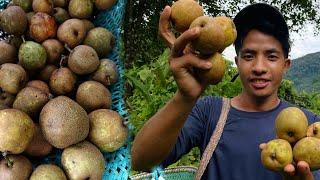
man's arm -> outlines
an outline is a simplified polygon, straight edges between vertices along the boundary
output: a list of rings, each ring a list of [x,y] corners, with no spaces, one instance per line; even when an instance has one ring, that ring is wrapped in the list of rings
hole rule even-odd
[[[195,100],[190,101],[182,97],[179,90],[172,99],[161,109],[144,125],[135,138],[132,149],[132,168],[136,170],[148,170],[162,161],[168,156],[175,144],[180,131],[183,126],[186,119],[195,104]]]

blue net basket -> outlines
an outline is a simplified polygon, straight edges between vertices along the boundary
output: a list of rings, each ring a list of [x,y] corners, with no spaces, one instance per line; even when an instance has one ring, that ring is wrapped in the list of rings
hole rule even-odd
[[[109,88],[112,95],[112,109],[118,112],[122,117],[125,122],[128,122],[129,117],[125,106],[124,97],[125,90],[124,87],[124,63],[120,56],[120,50],[122,26],[122,22],[124,17],[125,11],[126,0],[118,0],[117,2],[110,10],[94,12],[95,14],[92,20],[96,27],[103,27],[111,31],[116,39],[116,44],[114,48],[107,58],[114,61],[117,65],[118,70],[119,74],[119,78],[117,82]],[[106,164],[106,168],[103,177],[104,180],[121,180],[128,179],[129,175],[130,165],[130,145],[131,137],[129,137],[125,145],[115,152],[111,153],[104,153],[105,160]],[[62,150],[56,149],[46,157],[41,159],[30,159],[34,166],[45,163],[53,163],[61,166],[60,161]],[[0,0],[0,10],[4,9],[9,2],[9,0]],[[0,39],[6,39],[7,35],[3,33],[0,28]],[[132,130],[132,126],[128,124],[130,132]]]
[[[163,170],[158,169],[160,170],[159,171],[155,170],[154,171],[153,173],[143,173],[132,176],[129,177],[130,180],[150,180],[150,179],[154,180],[158,179],[161,180],[165,179],[166,180],[194,180],[197,169],[197,168],[189,166],[179,166],[181,167],[171,168],[167,168]]]

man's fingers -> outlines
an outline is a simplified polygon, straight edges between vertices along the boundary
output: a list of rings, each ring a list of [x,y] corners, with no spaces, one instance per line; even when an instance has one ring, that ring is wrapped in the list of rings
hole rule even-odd
[[[169,48],[172,48],[173,44],[176,39],[174,35],[171,31],[170,28],[170,24],[171,8],[170,6],[166,6],[162,12],[160,16],[159,23],[159,32],[160,36],[164,39],[166,43]]]
[[[265,143],[263,143],[259,145],[260,150],[262,150],[266,148],[267,144]]]
[[[295,174],[295,167],[291,164],[289,164],[285,166],[284,171],[287,175],[292,176],[296,175]]]
[[[186,68],[193,67],[201,69],[210,69],[212,67],[212,63],[210,61],[204,60],[201,59],[192,54],[188,54],[183,57],[179,58],[176,58],[175,61],[176,67],[182,67]]]
[[[194,28],[186,31],[178,37],[178,38],[175,42],[172,49],[172,56],[174,57],[178,57],[182,55],[184,50],[186,47],[190,42],[198,37],[200,33],[200,29],[198,28]]]
[[[307,162],[303,161],[299,161],[297,165],[297,170],[301,178],[305,180],[311,180],[315,179],[313,177],[312,171],[311,173],[309,165]]]

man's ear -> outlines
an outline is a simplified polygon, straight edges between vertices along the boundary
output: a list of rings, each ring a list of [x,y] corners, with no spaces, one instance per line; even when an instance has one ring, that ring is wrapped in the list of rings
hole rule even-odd
[[[284,73],[286,73],[289,69],[291,66],[292,60],[288,58],[286,59],[285,60],[284,69]]]

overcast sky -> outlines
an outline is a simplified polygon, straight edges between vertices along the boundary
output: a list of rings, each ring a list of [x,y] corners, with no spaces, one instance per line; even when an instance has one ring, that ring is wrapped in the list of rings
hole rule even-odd
[[[320,35],[315,36],[313,32],[314,30],[313,26],[311,25],[306,25],[304,29],[298,34],[299,33],[292,33],[290,34],[292,41],[293,39],[293,44],[291,49],[290,56],[291,59],[295,59],[303,56],[310,53],[319,52],[320,50]],[[231,46],[226,49],[223,53],[227,59],[232,60],[234,60],[235,54],[234,48],[235,47]]]

